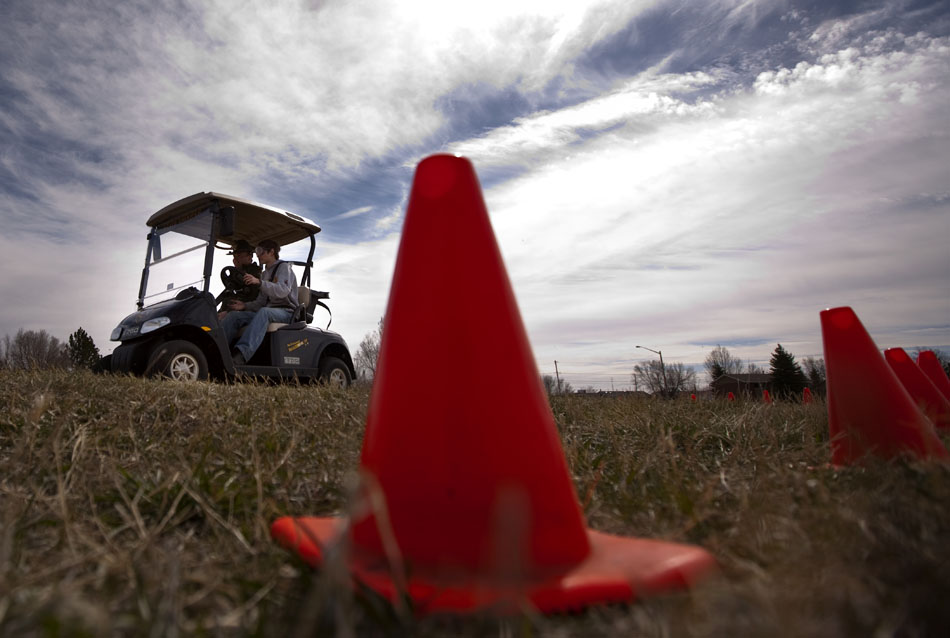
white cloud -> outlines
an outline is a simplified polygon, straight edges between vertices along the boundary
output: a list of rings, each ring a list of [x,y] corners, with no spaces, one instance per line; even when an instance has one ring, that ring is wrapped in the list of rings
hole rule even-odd
[[[319,249],[312,275],[312,288],[331,292],[329,304],[333,312],[332,330],[339,332],[347,341],[351,351],[355,351],[363,337],[376,328],[379,318],[384,315],[399,237],[392,235],[386,238],[354,245],[347,245],[324,241],[319,242]],[[318,315],[313,323],[323,325]]]
[[[517,118],[511,124],[491,131],[476,139],[461,141],[450,146],[448,150],[472,159],[479,166],[537,164],[543,155],[549,153],[565,153],[569,147],[616,125],[638,126],[654,129],[665,119],[703,116],[716,110],[711,102],[688,103],[669,94],[676,92],[691,90],[714,83],[716,78],[706,73],[695,73],[679,76],[647,74],[643,77],[632,80],[620,89],[571,107],[552,112],[547,111]]]
[[[914,345],[895,326],[945,325],[947,313],[945,238],[950,236],[950,209],[946,197],[947,138],[945,105],[950,97],[945,72],[950,56],[946,39],[918,40],[899,53],[848,49],[824,57],[817,63],[760,75],[752,89],[678,109],[675,99],[660,94],[640,102],[649,108],[614,108],[607,117],[582,117],[608,111],[584,104],[562,113],[523,118],[513,126],[458,145],[492,157],[547,156],[525,173],[489,191],[487,199],[536,353],[541,361],[591,358],[591,341],[600,342],[605,358],[612,352],[635,358],[634,342],[659,344],[672,360],[702,361],[704,339],[761,340],[797,344],[808,354],[821,354],[818,311],[829,306],[850,304],[887,320],[891,328],[880,338],[899,345]],[[620,117],[626,125],[582,142],[564,130]],[[903,211],[896,203],[924,193],[933,210],[919,212]],[[520,139],[538,141],[545,154],[524,153]],[[622,104],[609,98],[595,100],[596,106]]]
[[[129,6],[116,13],[92,16],[81,4],[63,7],[62,21],[74,25],[53,48],[30,27],[17,32],[23,58],[54,68],[55,76],[38,74],[30,67],[10,75],[6,81],[26,98],[35,124],[51,134],[78,141],[95,141],[116,151],[125,171],[142,167],[163,175],[189,175],[193,170],[176,162],[169,152],[179,150],[207,169],[224,165],[250,179],[269,169],[287,173],[301,170],[303,164],[315,172],[352,170],[368,158],[382,156],[394,148],[416,145],[437,132],[446,123],[435,102],[458,86],[481,83],[499,88],[517,83],[525,92],[538,91],[567,70],[572,57],[649,3],[562,3],[508,2],[493,6],[474,5],[469,9],[426,2],[364,2],[330,3],[315,9],[300,1],[236,4],[220,0],[200,5],[197,15],[182,15],[156,4],[149,16],[134,16]],[[603,25],[602,16],[609,11],[615,20]]]
[[[352,209],[336,216],[331,219],[336,220],[341,220],[348,219],[356,217],[367,214],[373,210],[373,206],[364,206],[358,208]]]

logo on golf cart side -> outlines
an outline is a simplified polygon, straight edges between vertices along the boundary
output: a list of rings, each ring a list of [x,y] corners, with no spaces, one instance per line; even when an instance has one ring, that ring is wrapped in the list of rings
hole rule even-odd
[[[288,352],[292,352],[304,346],[308,345],[308,339],[302,339],[297,341],[288,343],[286,347]]]

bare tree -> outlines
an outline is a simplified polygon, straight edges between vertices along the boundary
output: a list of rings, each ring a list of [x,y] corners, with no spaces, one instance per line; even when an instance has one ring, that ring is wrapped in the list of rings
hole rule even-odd
[[[67,367],[70,361],[65,346],[57,338],[50,335],[44,330],[37,331],[20,329],[12,340],[8,334],[4,337],[0,353],[4,367],[12,369],[55,368]]]
[[[572,385],[565,380],[561,379],[559,385],[557,379],[552,375],[547,374],[542,376],[541,379],[546,391],[549,395],[560,394],[568,394],[574,392]]]
[[[824,358],[804,357],[801,364],[808,381],[808,386],[812,391],[820,396],[825,396],[826,380],[826,372]]]
[[[376,373],[377,364],[380,350],[383,328],[383,318],[380,318],[376,329],[367,334],[361,342],[354,358],[354,362],[357,369],[357,376],[363,378],[374,378]]]
[[[736,374],[742,372],[743,366],[741,359],[732,355],[727,348],[718,345],[709,353],[704,362],[704,366],[706,371],[709,375],[711,382],[724,374]]]
[[[636,387],[645,387],[653,394],[672,398],[679,392],[695,386],[695,373],[693,369],[687,367],[682,363],[668,363],[662,366],[658,360],[652,360],[645,363],[635,365],[632,379]]]

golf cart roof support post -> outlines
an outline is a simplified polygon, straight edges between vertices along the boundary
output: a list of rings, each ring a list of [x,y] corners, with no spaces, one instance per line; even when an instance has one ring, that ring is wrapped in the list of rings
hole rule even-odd
[[[148,243],[145,261],[140,282],[139,292],[136,304],[139,309],[143,308],[149,273],[149,267],[151,260],[153,251],[153,247],[158,240],[157,230],[151,230],[147,236]]]
[[[203,292],[209,293],[212,267],[214,256],[214,248],[216,243],[219,221],[219,216],[221,208],[217,199],[214,199],[209,208],[212,214],[213,218],[210,228],[207,247],[206,246],[203,274]]]
[[[315,251],[315,235],[310,233],[310,247],[308,256],[301,285],[308,287],[310,287],[310,273],[313,262],[313,259]]]

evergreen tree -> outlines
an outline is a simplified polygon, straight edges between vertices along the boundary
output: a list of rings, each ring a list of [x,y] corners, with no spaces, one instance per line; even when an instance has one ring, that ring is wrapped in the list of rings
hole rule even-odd
[[[87,368],[92,369],[98,362],[100,358],[99,351],[93,340],[83,328],[79,327],[77,331],[70,335],[68,339],[67,352],[70,360],[75,368]]]
[[[807,379],[799,364],[795,360],[794,356],[778,344],[770,359],[770,370],[772,391],[776,396],[785,398],[800,397],[804,388],[807,384]]]

